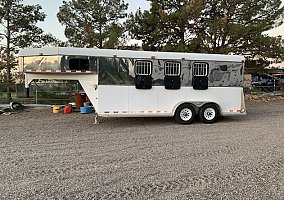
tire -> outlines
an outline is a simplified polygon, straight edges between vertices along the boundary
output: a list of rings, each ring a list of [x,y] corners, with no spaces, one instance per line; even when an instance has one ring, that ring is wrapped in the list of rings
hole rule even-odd
[[[184,105],[180,105],[176,110],[175,115],[175,119],[178,123],[183,124],[191,124],[195,117],[195,110],[191,105],[187,104],[182,104]]]
[[[219,113],[217,106],[214,104],[205,104],[205,105],[201,107],[198,113],[200,121],[204,123],[213,123],[217,121]]]

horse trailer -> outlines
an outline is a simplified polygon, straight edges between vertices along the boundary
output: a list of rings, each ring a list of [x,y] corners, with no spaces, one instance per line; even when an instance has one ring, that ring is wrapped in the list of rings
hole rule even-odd
[[[176,121],[182,124],[190,124],[197,115],[203,123],[212,123],[216,121],[219,116],[225,116],[246,115],[243,87],[244,64],[245,60],[244,56],[234,55],[209,54],[193,53],[161,52],[104,49],[82,48],[56,47],[44,48],[22,49],[19,53],[19,69],[25,73],[25,86],[27,91],[32,80],[37,79],[62,80],[78,80],[94,107],[98,116],[109,117],[174,117]]]

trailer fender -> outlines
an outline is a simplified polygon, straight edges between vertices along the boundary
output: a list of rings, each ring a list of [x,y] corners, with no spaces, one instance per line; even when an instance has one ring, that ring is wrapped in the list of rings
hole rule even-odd
[[[187,104],[193,107],[195,111],[195,114],[197,114],[198,110],[198,108],[194,103],[190,102],[183,101],[185,102],[180,102],[174,106],[174,107],[172,111],[173,117],[175,115],[176,111],[178,108],[179,107],[183,105]]]

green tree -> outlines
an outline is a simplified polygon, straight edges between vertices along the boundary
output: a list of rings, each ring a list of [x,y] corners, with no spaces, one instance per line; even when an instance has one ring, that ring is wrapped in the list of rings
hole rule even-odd
[[[117,0],[73,0],[69,2],[63,1],[63,4],[60,8],[60,10],[57,15],[59,22],[63,25],[65,25],[65,35],[68,39],[69,43],[74,46],[81,47],[113,48],[119,44],[119,38],[123,32],[123,28],[118,19],[122,19],[126,17],[126,11],[129,5],[123,2],[125,1]]]
[[[193,44],[197,44],[197,46],[191,50],[214,53],[227,53],[231,52],[242,53],[246,53],[253,50],[259,45],[259,41],[265,39],[268,41],[266,36],[263,35],[264,32],[282,24],[283,13],[284,9],[281,6],[281,0],[221,0],[223,1],[215,0],[204,0],[204,8],[199,18],[195,19],[196,28],[195,33],[195,37],[193,40]]]
[[[202,7],[202,0],[147,0],[151,2],[151,6],[149,11],[147,10],[142,13],[139,9],[135,14],[131,14],[127,22],[127,26],[131,36],[135,39],[142,40],[143,50],[181,51],[188,51],[189,41],[190,43],[190,37],[194,30],[193,19],[197,18],[200,14]]]
[[[246,63],[245,64],[246,73],[257,74],[261,74],[261,75],[266,73],[266,68],[271,62],[276,63],[281,63],[284,59],[284,41],[281,36],[275,37],[271,37],[267,35],[260,35],[257,39],[256,37],[254,48],[250,48],[249,55]]]
[[[147,0],[151,2],[151,9],[143,12],[138,11],[128,19],[130,35],[135,39],[142,39],[143,45],[158,47],[158,50],[163,50],[214,53],[246,53],[252,51],[258,47],[260,41],[266,40],[268,42],[274,40],[263,34],[264,32],[282,24],[283,14],[283,8],[281,5],[281,0],[187,0]],[[268,47],[273,44],[267,44]]]
[[[158,1],[154,1],[151,3],[151,7],[149,11],[147,11],[147,10],[143,12],[139,9],[135,14],[131,13],[126,23],[126,27],[132,39],[142,40],[142,44],[143,50],[149,50],[153,51],[160,50],[164,46],[164,42],[165,38],[163,34],[163,30],[162,15],[160,7],[162,7],[161,6]]]
[[[203,0],[180,0],[166,1],[164,0],[162,5],[163,15],[163,19],[162,21],[165,27],[165,33],[163,34],[167,36],[166,44],[163,50],[170,51],[189,51],[190,41],[195,29],[194,19],[198,18],[203,7]]]
[[[281,37],[270,37],[264,32],[282,24],[283,20],[283,13],[284,9],[281,5],[281,0],[224,0],[220,1],[214,0],[206,0],[205,2],[203,11],[200,18],[196,20],[197,29],[195,33],[196,37],[193,38],[191,47],[193,52],[218,53],[226,54],[230,53],[241,54],[248,54],[246,65],[246,69],[247,73],[261,74],[265,74],[265,67],[269,65],[269,59],[273,58],[277,61],[283,60],[283,41]]]
[[[271,37],[264,33],[278,26],[283,23],[283,14],[284,8],[281,4],[281,0],[147,0],[151,2],[151,9],[143,12],[139,10],[130,16],[128,23],[129,31],[132,38],[142,40],[143,50],[149,50],[172,51],[210,53],[221,53],[226,54],[230,53],[250,55],[247,63],[252,64],[254,69],[259,68],[261,74],[268,63],[268,58],[274,58],[277,62],[284,60],[283,51],[283,39],[280,37]]]
[[[36,26],[37,22],[44,21],[45,17],[44,13],[40,11],[42,6],[38,5],[27,5],[21,4],[22,0],[0,0],[0,42],[3,44],[1,48],[2,68],[4,68],[5,74],[5,78],[4,80],[7,86],[7,98],[10,102],[12,100],[10,91],[11,93],[12,78],[11,71],[15,66],[17,62],[15,62],[15,55],[20,47],[21,48],[36,45],[45,45],[50,42],[54,42],[55,38],[49,34],[47,35],[44,34],[42,29]]]

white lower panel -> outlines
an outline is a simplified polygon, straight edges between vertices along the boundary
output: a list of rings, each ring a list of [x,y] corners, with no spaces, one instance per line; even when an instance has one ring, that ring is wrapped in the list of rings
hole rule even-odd
[[[232,87],[216,87],[205,90],[195,90],[191,87],[184,87],[178,90],[167,90],[162,86],[155,86],[149,90],[136,89],[135,86],[127,86],[99,85],[99,106],[98,111],[100,115],[116,117],[114,116],[123,116],[127,117],[134,116],[173,116],[177,106],[185,102],[190,102],[198,104],[209,102],[213,102],[219,105],[221,110],[221,115],[238,115],[244,107],[242,88]]]
[[[135,86],[131,86],[133,87],[129,87],[129,112],[147,112],[153,112],[157,110],[158,89],[160,89],[158,87],[154,87],[151,89],[136,89]]]
[[[98,99],[99,97],[99,102],[98,113],[102,113],[109,112],[114,113],[120,112],[118,113],[128,112],[129,108],[128,92],[129,88],[128,86],[116,86],[110,85],[112,86],[107,86],[99,85],[98,92],[99,90]]]

